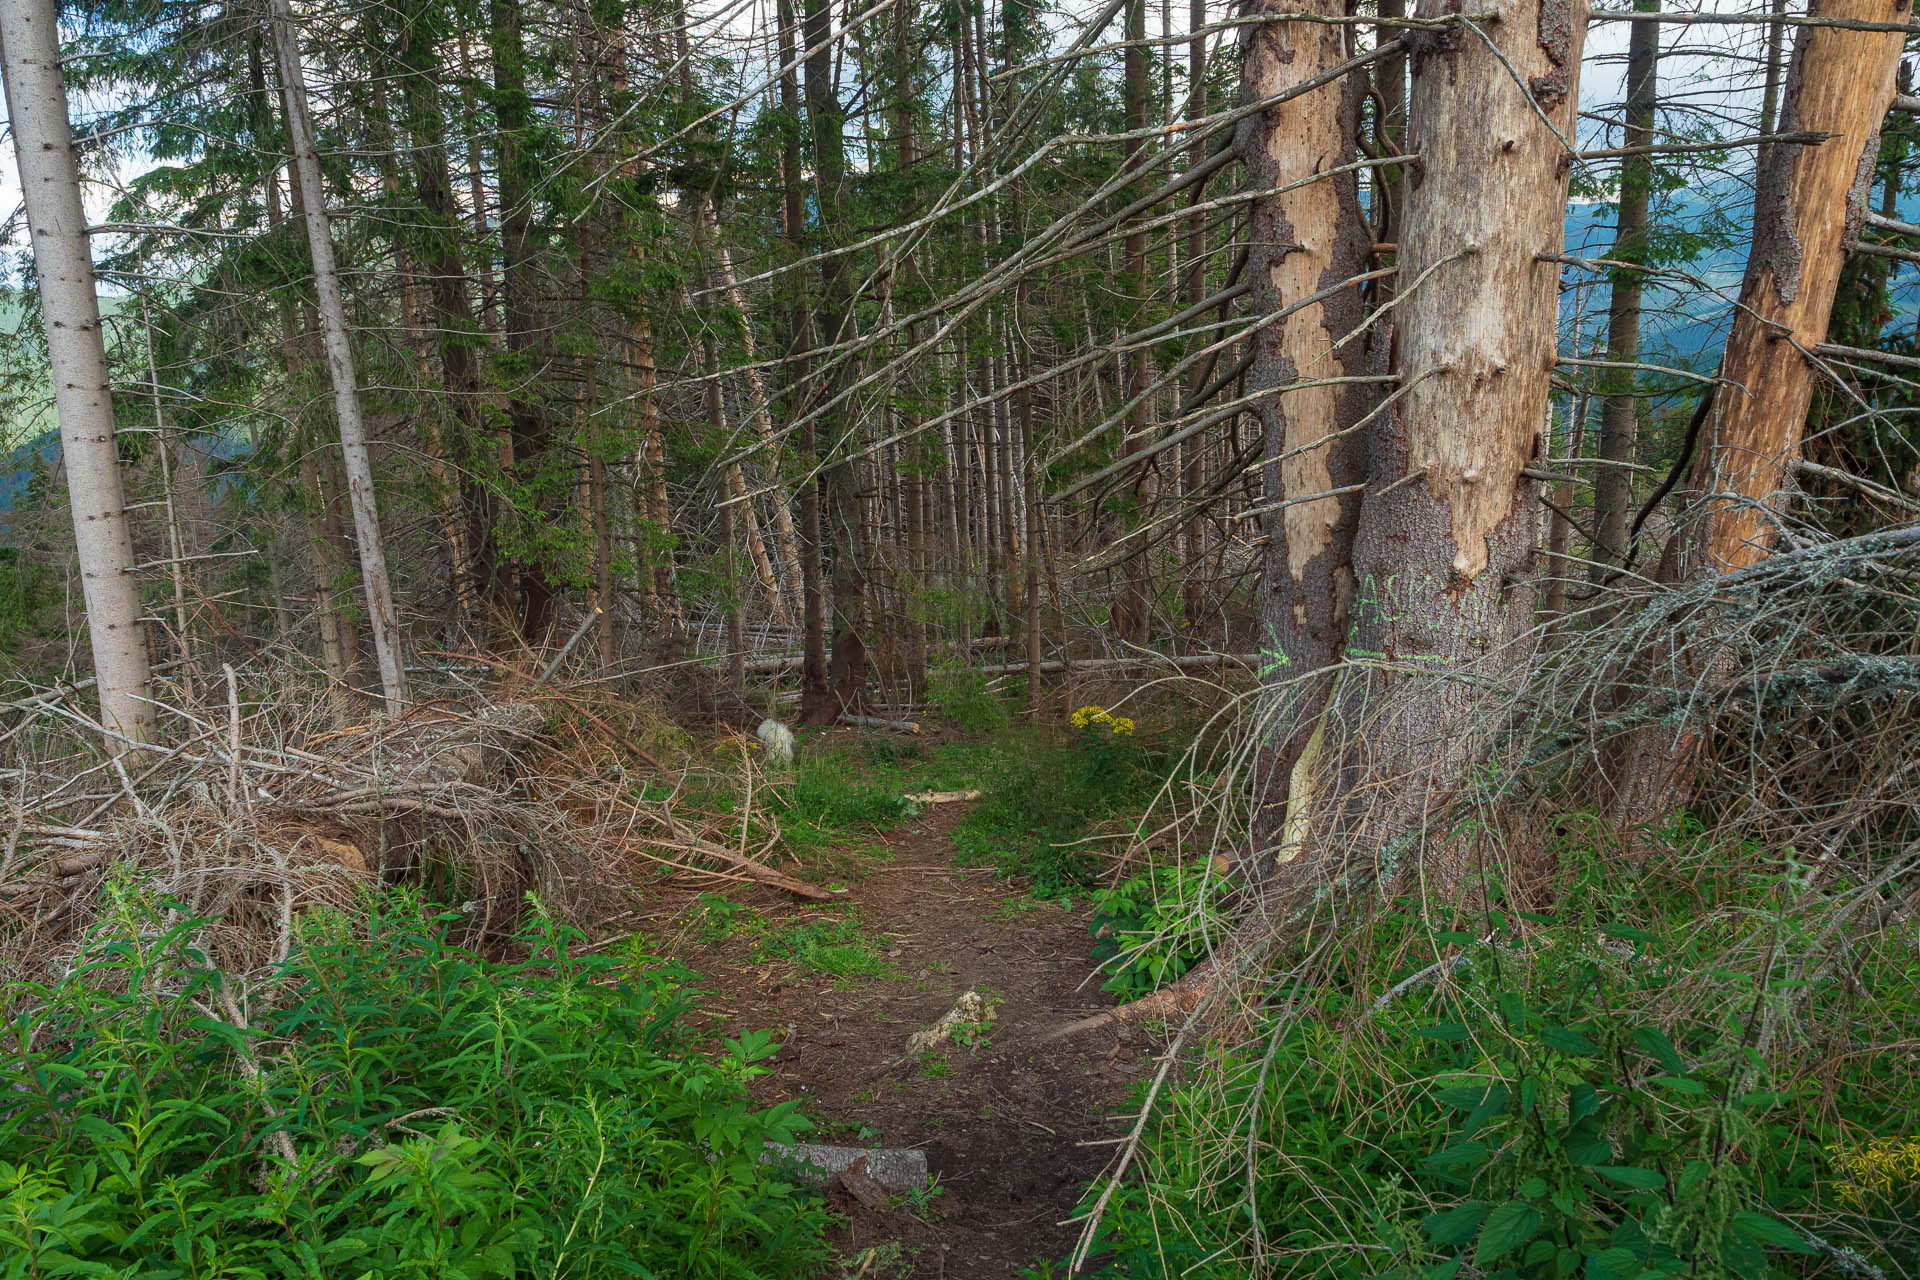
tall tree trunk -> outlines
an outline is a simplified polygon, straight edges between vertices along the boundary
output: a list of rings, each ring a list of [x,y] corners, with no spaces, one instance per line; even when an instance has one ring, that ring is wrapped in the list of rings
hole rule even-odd
[[[324,452],[306,452],[299,462],[300,485],[316,506],[318,518],[308,520],[307,533],[315,583],[315,615],[322,669],[328,678],[335,713],[343,722],[358,700],[356,640],[350,620],[343,616],[337,602],[344,585],[351,580],[351,567],[345,548],[334,487],[323,478]]]
[[[925,696],[929,631],[918,605],[924,599],[930,570],[927,533],[927,509],[930,490],[919,456],[926,448],[924,437],[917,435],[903,439],[896,453],[902,464],[901,484],[905,515],[906,556],[904,573],[896,576],[901,587],[895,621],[905,629],[907,698],[912,702]],[[918,158],[913,73],[917,59],[913,42],[916,8],[914,0],[896,0],[890,65],[896,166],[903,181],[909,183]],[[888,301],[912,262],[896,264],[888,282]],[[918,347],[917,328],[909,326],[904,337],[909,351]],[[905,409],[897,408],[903,435],[908,425]],[[911,368],[902,375],[911,383],[915,375]]]
[[[1663,557],[1661,576],[1676,581],[1700,580],[1751,566],[1767,556],[1787,476],[1798,455],[1814,390],[1815,370],[1804,354],[1825,339],[1848,243],[1859,234],[1878,155],[1879,133],[1891,100],[1904,40],[1900,32],[1801,27],[1781,99],[1779,133],[1810,131],[1833,135],[1819,145],[1777,142],[1768,147],[1758,175],[1752,248],[1713,398],[1689,476],[1685,513]],[[1686,801],[1697,768],[1698,736],[1686,729],[1644,730],[1608,746],[1600,767],[1611,815],[1622,829],[1637,828]],[[1879,23],[1903,23],[1910,12],[1909,0],[1828,0],[1821,17]],[[1683,651],[1669,665],[1681,672],[1699,666]],[[1710,629],[1711,619],[1701,617],[1688,628],[1695,635]]]
[[[1356,283],[1256,334],[1250,387],[1269,392],[1255,406],[1264,436],[1265,568],[1260,608],[1274,671],[1268,694],[1272,732],[1258,769],[1266,784],[1256,810],[1255,847],[1265,852],[1278,848],[1288,810],[1303,810],[1311,759],[1298,769],[1316,738],[1346,640],[1354,589],[1351,551],[1368,455],[1357,428],[1373,399],[1365,384],[1290,386],[1364,374],[1364,342],[1333,343],[1358,329],[1364,316],[1360,288]],[[1254,204],[1248,276],[1256,312],[1273,312],[1365,272],[1372,239],[1359,202],[1357,174],[1347,173],[1267,197]],[[1364,75],[1354,74],[1244,120],[1236,137],[1251,190],[1280,188],[1353,161]],[[1249,25],[1243,33],[1242,98],[1256,101],[1322,75],[1349,57],[1350,28],[1334,23],[1304,22]],[[1303,10],[1291,0],[1261,0],[1254,13],[1345,14],[1344,0],[1316,0]]]
[[[1603,369],[1597,476],[1595,480],[1591,580],[1602,583],[1612,566],[1623,562],[1633,499],[1631,462],[1635,459],[1640,407],[1636,373],[1631,367]],[[1623,148],[1645,147],[1652,143],[1657,99],[1657,71],[1660,31],[1656,22],[1630,23]],[[1653,166],[1652,155],[1630,155],[1623,158],[1619,185],[1617,227],[1612,257],[1627,264],[1644,262]],[[1606,358],[1610,365],[1633,364],[1639,360],[1643,276],[1639,271],[1616,269],[1611,273]],[[1635,0],[1636,11],[1655,12],[1658,0]]]
[[[1378,61],[1374,69],[1377,102],[1374,134],[1377,148],[1384,155],[1403,154],[1408,129],[1406,84],[1407,58],[1404,52],[1395,52]],[[1404,221],[1407,174],[1402,165],[1373,169],[1370,180],[1373,222],[1376,240],[1397,244]],[[1377,0],[1380,17],[1398,20],[1406,15],[1406,0]],[[1405,35],[1402,29],[1382,27],[1376,37],[1382,42]],[[1381,299],[1391,296],[1391,277],[1377,285]]]
[[[1201,502],[1205,471],[1206,438],[1203,434],[1190,437],[1182,446],[1180,491],[1187,506],[1182,560],[1186,571],[1182,591],[1182,614],[1190,634],[1198,634],[1210,612],[1206,585],[1200,571],[1206,552],[1206,523]],[[1206,214],[1196,211],[1189,214],[1186,223],[1185,264],[1185,290],[1188,307],[1197,306],[1206,296]],[[1187,120],[1198,121],[1208,110],[1206,36],[1196,34],[1189,43]],[[1190,0],[1189,29],[1198,33],[1206,24],[1206,0]],[[1198,136],[1189,146],[1187,160],[1190,169],[1206,159],[1207,142]],[[1186,195],[1190,207],[1203,203],[1205,183],[1196,183]],[[1185,388],[1188,398],[1200,390],[1197,370]]]
[[[1570,477],[1561,481],[1554,497],[1547,544],[1547,564],[1543,567],[1548,579],[1541,610],[1551,630],[1559,630],[1565,624],[1566,590],[1574,567],[1567,554],[1573,529],[1572,508],[1576,496],[1577,480]],[[1580,458],[1584,451],[1591,392],[1584,386],[1570,409],[1564,457],[1570,460]]]
[[[1519,647],[1532,626],[1540,507],[1538,482],[1522,474],[1540,457],[1556,353],[1558,267],[1540,258],[1560,252],[1572,159],[1563,140],[1572,138],[1587,6],[1503,0],[1482,37],[1460,26],[1424,42],[1413,58],[1410,149],[1422,156],[1421,180],[1409,187],[1400,256],[1399,400],[1368,432],[1369,480],[1353,539],[1354,600],[1348,663],[1327,714],[1311,803],[1292,808],[1277,853],[1289,883],[1323,872],[1345,853],[1376,860],[1389,875],[1402,859],[1431,849],[1442,880],[1458,868],[1451,832],[1428,825],[1444,820],[1479,760],[1490,683],[1518,679],[1525,666]],[[1450,0],[1423,0],[1419,15],[1437,18],[1454,8]]]
[[[473,314],[468,278],[460,254],[462,216],[455,198],[438,91],[439,61],[431,6],[416,3],[405,12],[398,40],[399,62],[408,75],[402,90],[416,195],[422,207],[411,237],[427,277],[433,322],[431,328],[443,378],[465,437],[450,452],[457,470],[461,518],[447,533],[456,558],[453,575],[456,615],[463,626],[477,615],[481,591],[504,611],[508,586],[500,577],[494,555],[492,498],[476,477],[497,452],[477,353],[486,340]]]
[[[532,102],[527,91],[521,8],[515,0],[489,0],[489,18],[503,267],[502,287],[507,359],[503,362],[510,387],[507,404],[513,457],[514,502],[520,505],[519,522],[536,530],[558,524],[565,483],[552,452],[552,412],[541,387],[551,364],[551,345],[543,325],[533,206],[542,176],[533,138]],[[534,551],[521,566],[520,628],[526,640],[537,645],[548,639],[554,625],[557,600],[545,549],[536,537]]]
[[[107,753],[118,756],[129,743],[151,742],[158,730],[151,697],[149,658],[117,452],[110,381],[60,57],[57,8],[50,0],[0,0],[0,61],[39,287],[80,574]]]
[[[753,427],[762,448],[775,546],[784,578],[777,600],[773,601],[776,622],[784,623],[789,620],[790,596],[799,589],[802,576],[790,500],[784,483],[780,480],[779,451],[775,446],[767,389],[758,369],[752,323],[745,298],[739,287],[730,252],[722,239],[718,219],[711,200],[702,200],[697,212],[702,215],[716,258],[720,284],[729,302],[742,318],[745,365],[741,374]]]
[[[1146,539],[1138,539],[1124,561],[1121,585],[1110,614],[1115,636],[1134,645],[1146,645],[1151,631],[1151,581]],[[1128,0],[1126,14],[1126,46],[1123,62],[1124,125],[1130,133],[1146,128],[1148,95],[1145,41],[1145,0]],[[1149,382],[1150,349],[1145,344],[1135,344],[1123,355],[1122,399],[1136,404],[1128,411],[1120,454],[1129,456],[1147,449],[1153,416],[1153,399],[1145,395]],[[1123,291],[1135,305],[1127,330],[1137,328],[1147,289],[1146,262],[1146,234],[1136,219],[1123,238]],[[1127,522],[1130,530],[1148,522],[1143,508],[1148,498],[1148,476],[1145,464],[1133,472],[1128,485],[1131,508]],[[1133,167],[1145,147],[1145,138],[1134,137],[1123,144],[1123,167]],[[1138,194],[1137,186],[1128,188],[1127,199]]]
[[[1017,381],[1016,404],[1025,464],[1021,470],[1025,494],[1024,513],[1024,545],[1025,606],[1024,626],[1027,685],[1024,710],[1029,719],[1040,719],[1043,693],[1041,687],[1042,629],[1039,580],[1040,563],[1038,522],[1044,519],[1038,466],[1035,457],[1035,418],[1032,387],[1028,385],[1031,377],[1031,361],[1024,347],[1015,347],[1014,375]],[[1017,295],[1015,313],[1020,312]]]
[[[819,479],[816,473],[818,429],[810,416],[799,430],[799,551],[801,559],[802,623],[801,716],[807,719],[812,709],[829,705],[826,617]],[[808,364],[805,353],[813,340],[816,321],[808,306],[803,278],[794,270],[787,283],[786,337],[788,362],[786,413],[788,421],[807,415]],[[807,253],[800,130],[789,127],[781,155],[783,233],[797,257]],[[778,57],[781,68],[779,95],[782,112],[789,122],[801,120],[800,91],[796,59],[798,27],[792,0],[776,0]]]
[[[1723,573],[1757,563],[1774,540],[1768,513],[1778,502],[1787,471],[1797,457],[1816,372],[1800,350],[1824,341],[1848,244],[1858,236],[1870,191],[1882,122],[1892,97],[1903,37],[1897,33],[1802,27],[1786,81],[1779,132],[1811,131],[1836,135],[1820,145],[1774,143],[1759,177],[1752,251],[1722,362],[1722,389],[1713,397],[1712,431],[1695,457],[1689,488],[1706,502],[1706,518],[1694,525],[1679,561],[1684,573]],[[1903,22],[1911,9],[1906,0],[1827,0],[1820,16],[1883,23]]]
[[[180,665],[178,675],[190,701],[193,696],[195,676],[193,640],[186,597],[189,558],[188,541],[183,530],[178,499],[179,493],[173,456],[176,444],[163,412],[153,333],[151,305],[145,296],[141,298],[141,315],[155,446],[161,470],[175,641]],[[194,483],[189,472],[187,484]]]
[[[801,718],[810,723],[827,724],[857,704],[865,682],[867,660],[863,614],[865,578],[860,537],[859,487],[855,461],[857,418],[841,406],[820,415],[828,453],[820,463],[832,549],[831,578],[832,645],[825,690],[803,691]],[[831,31],[833,10],[829,0],[806,0],[804,33],[810,52],[805,63],[806,112],[813,155],[821,251],[836,249],[845,231],[849,197],[843,134],[845,117],[833,87]],[[851,295],[847,257],[835,255],[821,258],[821,287],[816,334],[821,348],[828,352],[851,336]],[[826,354],[824,368],[816,366],[821,403],[830,402],[849,382],[850,363],[843,354]]]
[[[316,623],[320,632],[323,667],[332,683],[336,711],[343,720],[357,711],[362,689],[359,676],[360,652],[357,626],[351,613],[342,611],[341,602],[352,597],[355,587],[355,548],[348,533],[341,465],[336,451],[324,444],[324,433],[303,446],[302,460],[313,468],[301,476],[303,491],[311,495],[321,524],[308,530],[316,582],[326,586],[316,589]],[[293,335],[299,349],[289,357],[289,368],[316,374],[327,367],[320,313],[313,300],[301,299],[302,328],[292,327],[290,310],[282,312],[283,338]],[[297,183],[289,183],[289,205],[292,221],[305,233],[305,205]],[[268,178],[268,221],[272,227],[277,210],[277,183]]]
[[[576,423],[576,441],[584,456],[587,531],[592,541],[593,592],[596,656],[601,674],[611,673],[616,659],[615,594],[613,575],[614,548],[607,499],[606,447],[593,423],[598,410],[598,358],[592,338],[591,282],[595,268],[595,240],[590,222],[583,222],[579,234],[578,320],[587,333],[581,360],[581,391]]]
[[[359,398],[352,350],[334,255],[321,172],[308,110],[303,66],[289,0],[270,0],[273,38],[280,70],[294,177],[301,190],[327,364],[338,422],[341,456],[353,518],[370,625],[387,711],[395,717],[405,713],[407,694],[399,631],[375,496],[369,451]]]
[[[343,551],[333,532],[339,527],[337,508],[320,479],[320,461],[307,443],[297,383],[324,364],[324,357],[310,339],[318,339],[318,316],[307,303],[308,328],[304,337],[296,318],[294,303],[282,291],[276,299],[280,344],[289,394],[284,413],[292,425],[299,454],[298,479],[304,501],[317,503],[318,520],[308,516],[303,533],[314,583],[314,609],[322,672],[327,678],[335,718],[345,724],[356,700],[357,649],[351,625],[337,612],[337,592],[348,576]],[[249,38],[248,57],[255,145],[276,151],[284,141],[275,130],[258,38]],[[278,238],[286,224],[277,169],[270,169],[263,178],[264,204],[269,234]],[[291,193],[294,219],[304,226],[303,206],[296,187]]]

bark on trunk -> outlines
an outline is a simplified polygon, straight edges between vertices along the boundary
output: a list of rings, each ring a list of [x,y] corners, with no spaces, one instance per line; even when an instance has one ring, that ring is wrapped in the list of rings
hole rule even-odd
[[[1802,27],[1784,92],[1779,132],[1818,132],[1838,135],[1816,146],[1780,142],[1771,147],[1759,179],[1753,242],[1741,297],[1728,338],[1707,439],[1694,462],[1689,488],[1707,504],[1679,560],[1685,573],[1724,573],[1758,562],[1774,541],[1770,518],[1799,447],[1814,388],[1815,370],[1803,353],[1824,340],[1847,247],[1859,234],[1877,159],[1880,128],[1890,103],[1903,42],[1900,33]],[[1904,22],[1912,9],[1907,0],[1828,0],[1820,16],[1883,23]]]
[[[1624,559],[1633,498],[1631,468],[1626,465],[1636,458],[1639,410],[1635,371],[1627,367],[1602,370],[1603,397],[1598,445],[1601,462],[1595,480],[1591,579],[1597,584]],[[1652,141],[1657,95],[1658,23],[1635,22],[1629,37],[1623,148],[1645,147]],[[1622,160],[1613,259],[1636,264],[1644,259],[1652,173],[1652,155],[1629,155]],[[1631,364],[1639,359],[1643,276],[1636,270],[1614,270],[1610,284],[1606,360],[1611,364]],[[1657,0],[1636,0],[1636,10],[1652,12]]]
[[[388,572],[350,340],[334,254],[317,151],[314,144],[297,30],[288,0],[270,0],[273,41],[280,70],[294,177],[300,188],[328,370],[338,422],[341,457],[354,524],[368,614],[387,712],[395,718],[405,713],[407,694],[398,623]]]
[[[1781,96],[1779,132],[1813,131],[1834,135],[1819,145],[1774,142],[1766,151],[1758,177],[1752,248],[1716,388],[1688,481],[1686,509],[1662,562],[1679,581],[1704,579],[1753,565],[1769,553],[1787,476],[1798,455],[1814,390],[1815,370],[1805,354],[1825,339],[1848,243],[1859,233],[1878,156],[1880,128],[1893,97],[1903,42],[1902,33],[1802,26]],[[1699,739],[1691,729],[1648,729],[1605,747],[1601,764],[1602,795],[1618,828],[1637,829],[1686,801],[1696,769]],[[1912,10],[1908,0],[1831,0],[1819,10],[1822,17],[1879,23],[1904,23]],[[1698,665],[1678,652],[1664,666],[1677,674]],[[1697,635],[1710,627],[1710,619],[1696,618],[1690,630]]]
[[[173,455],[177,445],[167,425],[161,401],[150,304],[142,298],[142,323],[156,451],[161,468],[174,627],[179,666],[176,676],[190,701],[194,695],[195,667],[190,619],[186,601],[189,559],[188,542],[183,529]],[[187,485],[195,483],[190,467],[182,467]]]
[[[1207,591],[1200,572],[1206,556],[1206,523],[1201,503],[1205,471],[1206,436],[1199,433],[1182,444],[1181,493],[1188,510],[1183,539],[1183,561],[1186,577],[1182,592],[1182,613],[1190,638],[1202,634],[1210,614]],[[1187,218],[1185,247],[1185,297],[1190,309],[1206,298],[1205,213],[1193,212]],[[1196,122],[1207,114],[1207,37],[1197,35],[1189,44],[1187,120]],[[1190,0],[1189,29],[1198,32],[1206,23],[1206,0]],[[1197,137],[1188,150],[1187,162],[1189,170],[1206,160],[1207,141]],[[1186,193],[1190,207],[1204,202],[1205,183],[1197,183]],[[1188,398],[1203,386],[1198,370],[1185,385]]]
[[[498,606],[508,603],[494,554],[492,497],[476,478],[497,455],[477,353],[484,340],[473,313],[468,278],[460,256],[461,213],[454,196],[450,158],[444,141],[445,119],[438,104],[438,59],[427,5],[411,9],[399,35],[400,63],[408,74],[403,96],[416,194],[422,207],[412,237],[427,278],[433,321],[431,327],[444,381],[465,436],[450,452],[457,470],[461,518],[447,533],[454,556],[453,585],[457,618],[464,627],[477,616],[481,591]]]
[[[1413,56],[1410,149],[1423,157],[1417,182],[1409,183],[1400,264],[1399,402],[1369,430],[1369,484],[1355,532],[1352,637],[1316,769],[1330,804],[1301,811],[1281,843],[1287,881],[1329,870],[1329,858],[1349,853],[1376,860],[1383,875],[1425,846],[1443,860],[1455,852],[1448,830],[1427,831],[1460,795],[1485,740],[1480,722],[1502,682],[1519,674],[1532,621],[1540,506],[1537,482],[1521,474],[1540,454],[1556,357],[1558,267],[1539,258],[1561,250],[1586,5],[1506,0],[1479,34],[1461,25],[1422,38]],[[1419,15],[1436,18],[1459,7],[1453,0],[1425,0]]]
[[[697,212],[703,218],[715,254],[720,283],[731,306],[742,316],[745,365],[741,373],[753,429],[762,447],[763,467],[768,478],[768,505],[784,583],[770,588],[770,601],[777,624],[791,621],[791,596],[798,591],[802,576],[790,500],[784,484],[780,482],[780,450],[776,447],[766,388],[756,364],[758,358],[746,301],[738,283],[731,256],[721,237],[717,215],[710,200],[702,200]],[[758,536],[750,522],[749,536]]]
[[[542,177],[532,141],[532,109],[527,89],[521,10],[515,0],[490,0],[489,34],[499,171],[498,183],[503,261],[502,288],[509,390],[506,413],[510,424],[516,502],[524,519],[537,523],[559,523],[565,483],[552,455],[552,411],[539,388],[551,364],[552,350],[543,322],[534,220],[535,189]],[[554,625],[557,596],[544,549],[535,541],[535,552],[521,567],[520,627],[524,638],[537,646],[548,639]]]
[[[156,734],[147,645],[115,439],[110,381],[60,57],[57,11],[51,0],[0,0],[0,61],[43,310],[46,337],[90,640],[107,753],[118,756],[129,742],[150,742]]]
[[[853,457],[854,418],[837,408],[820,416],[828,451],[821,468],[825,491],[825,513],[833,550],[831,566],[832,649],[824,689],[804,690],[800,716],[810,724],[832,724],[840,713],[856,710],[865,681],[867,660],[863,613],[865,587],[857,473]],[[831,45],[832,8],[825,0],[809,0],[805,7],[805,38],[811,52],[805,62],[805,96],[814,167],[822,249],[833,249],[845,230],[848,196],[843,132],[845,118],[833,86]],[[838,255],[821,258],[822,287],[816,334],[822,348],[830,350],[850,337],[851,297],[847,258]],[[826,355],[835,371],[822,374],[821,402],[830,401],[847,383],[849,366],[842,357]]]
[[[1257,801],[1254,842],[1264,872],[1281,859],[1286,812],[1305,812],[1308,769],[1297,769],[1316,737],[1345,643],[1354,588],[1352,550],[1368,453],[1358,427],[1373,399],[1365,383],[1288,388],[1289,384],[1363,375],[1367,356],[1362,339],[1333,344],[1358,329],[1364,316],[1359,284],[1355,284],[1260,331],[1254,338],[1250,387],[1270,392],[1256,404],[1266,454],[1264,530],[1268,539],[1260,609],[1271,666],[1265,721],[1272,726],[1259,769],[1264,784]],[[1273,312],[1364,272],[1372,240],[1359,202],[1357,176],[1350,172],[1265,198],[1253,205],[1249,278],[1256,311]],[[1296,184],[1318,171],[1352,164],[1364,74],[1359,72],[1245,120],[1236,139],[1253,190]],[[1242,39],[1243,98],[1257,101],[1323,74],[1350,57],[1350,28],[1334,23],[1298,22],[1248,26]],[[1344,0],[1262,0],[1255,12],[1344,15]]]
[[[1146,645],[1151,631],[1151,581],[1144,540],[1136,540],[1124,563],[1123,582],[1112,607],[1111,619],[1114,635],[1131,644]],[[1144,0],[1128,0],[1123,91],[1126,129],[1131,133],[1146,127],[1147,97]],[[1128,413],[1121,449],[1124,458],[1147,448],[1153,413],[1152,398],[1145,395],[1150,380],[1148,347],[1136,344],[1123,355],[1122,399],[1127,402],[1138,401]],[[1124,292],[1133,296],[1139,307],[1146,289],[1146,235],[1143,229],[1129,229],[1123,240]],[[1145,508],[1149,499],[1147,466],[1137,467],[1128,486],[1130,495],[1129,530],[1147,523]],[[1123,166],[1133,166],[1145,144],[1143,138],[1132,138],[1123,147]],[[1139,194],[1136,188],[1128,190],[1127,200]],[[1139,328],[1137,310],[1134,322],[1127,329]]]

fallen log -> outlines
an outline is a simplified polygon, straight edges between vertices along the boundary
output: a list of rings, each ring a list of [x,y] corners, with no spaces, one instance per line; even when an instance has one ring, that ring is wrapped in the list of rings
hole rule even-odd
[[[889,1148],[871,1149],[808,1143],[776,1143],[767,1144],[768,1157],[791,1161],[811,1178],[823,1182],[864,1162],[866,1176],[888,1190],[903,1192],[926,1186],[929,1174],[927,1158],[923,1151],[912,1148]]]
[[[1052,659],[1039,663],[1037,669],[1041,674],[1080,673],[1124,670],[1163,665],[1182,670],[1204,669],[1233,663],[1255,668],[1262,658],[1258,653],[1215,653],[1209,654],[1174,656],[1152,654],[1133,657],[1069,660]],[[972,668],[975,673],[991,676],[1019,674],[1035,670],[1033,663],[993,664]]]
[[[895,720],[861,715],[841,714],[838,718],[838,723],[854,727],[881,729],[916,735],[920,732],[920,724],[915,721]]]
[[[1199,966],[1178,980],[1134,1001],[1058,1028],[1040,1037],[1037,1044],[1045,1045],[1107,1026],[1130,1024],[1145,1018],[1171,1019],[1191,1015],[1213,990],[1221,973],[1217,958]]]

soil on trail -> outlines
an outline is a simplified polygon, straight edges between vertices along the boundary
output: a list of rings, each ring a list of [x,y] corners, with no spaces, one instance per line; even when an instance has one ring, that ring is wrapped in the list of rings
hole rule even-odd
[[[755,960],[753,944],[734,937],[675,949],[703,975],[704,1009],[728,1035],[763,1027],[785,1037],[754,1092],[766,1102],[797,1098],[820,1127],[812,1140],[854,1146],[923,1148],[940,1191],[917,1205],[896,1197],[875,1211],[832,1189],[829,1200],[843,1221],[834,1241],[841,1258],[829,1276],[1011,1278],[1041,1260],[1060,1260],[1071,1250],[1079,1228],[1064,1224],[1131,1119],[1124,1111],[1151,1063],[1154,1048],[1137,1028],[1104,1029],[1051,1045],[1036,1043],[1048,1032],[1107,1005],[1088,957],[1090,910],[1026,900],[986,868],[955,868],[951,833],[966,805],[940,804],[873,842],[885,851],[848,894],[868,936],[881,937],[894,978],[840,979]],[[998,1002],[985,1042],[949,1045],[918,1058],[906,1058],[908,1035],[932,1024],[970,989]],[[808,912],[772,891],[737,886],[728,895],[753,907],[773,925]]]

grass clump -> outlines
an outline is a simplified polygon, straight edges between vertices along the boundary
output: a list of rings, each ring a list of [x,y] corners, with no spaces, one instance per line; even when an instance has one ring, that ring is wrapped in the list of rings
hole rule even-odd
[[[577,954],[577,936],[537,914],[518,940],[528,960],[496,964],[451,944],[446,924],[406,896],[370,899],[363,920],[315,910],[300,924],[293,952],[241,1018],[196,941],[206,923],[158,910],[125,887],[72,970],[58,982],[16,989],[0,1083],[10,1100],[0,1121],[0,1254],[15,1275],[362,1277],[410,1275],[448,1277],[669,1275],[740,1278],[810,1270],[825,1258],[820,1202],[760,1162],[766,1142],[790,1140],[809,1126],[791,1104],[756,1108],[744,1087],[772,1046],[763,1032],[741,1038],[716,1062],[688,1053],[679,1024],[689,1005],[683,971],[648,958]]]
[[[1913,1275],[1920,1261],[1920,1153],[1913,1126],[1920,1099],[1910,1053],[1920,1015],[1920,962],[1909,937],[1855,930],[1840,955],[1831,948],[1861,897],[1812,889],[1802,869],[1651,868],[1637,876],[1615,859],[1571,849],[1576,874],[1551,915],[1504,909],[1496,884],[1484,909],[1452,916],[1406,900],[1317,943],[1330,962],[1294,955],[1291,975],[1263,995],[1255,1038],[1216,1050],[1151,1116],[1144,1176],[1120,1190],[1102,1227],[1093,1273],[1111,1277],[1284,1275],[1418,1280],[1647,1280],[1691,1276],[1768,1280],[1810,1274]]]
[[[861,977],[884,978],[898,977],[897,971],[881,954],[875,940],[867,935],[860,921],[850,914],[813,915],[774,931],[760,950],[761,957],[787,960],[802,970],[842,979]]]
[[[813,913],[782,923],[771,921],[750,907],[709,893],[700,899],[699,932],[704,941],[714,943],[732,939],[744,940],[751,946],[754,959],[759,962],[784,961],[803,971],[840,979],[867,978],[892,979],[901,976],[880,952],[887,939],[871,935],[857,914],[847,911]]]

